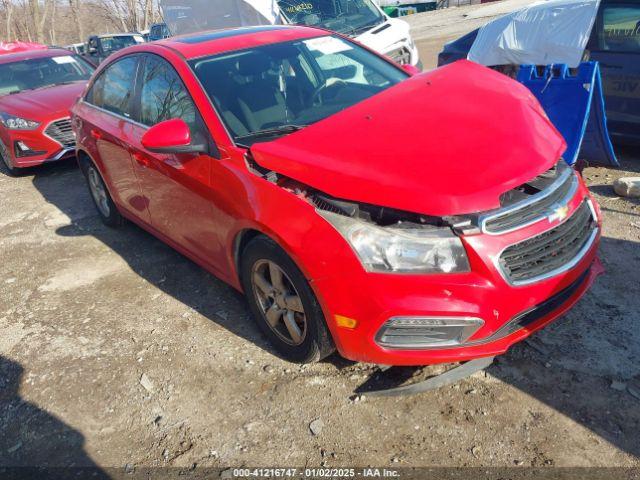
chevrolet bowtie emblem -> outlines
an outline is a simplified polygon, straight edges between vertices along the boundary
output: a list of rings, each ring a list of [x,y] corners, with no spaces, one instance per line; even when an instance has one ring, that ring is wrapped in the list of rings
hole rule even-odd
[[[548,217],[549,222],[551,223],[555,221],[559,221],[559,222],[563,220],[567,217],[569,211],[569,207],[565,205],[566,206],[561,206],[554,209],[550,215]]]

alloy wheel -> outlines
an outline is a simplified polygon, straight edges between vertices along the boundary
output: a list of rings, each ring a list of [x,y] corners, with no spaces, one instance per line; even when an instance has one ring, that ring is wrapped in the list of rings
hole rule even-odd
[[[103,183],[98,173],[94,167],[90,166],[87,170],[87,175],[90,191],[101,214],[108,218],[110,214],[110,207],[107,193]]]
[[[295,346],[300,345],[305,339],[307,332],[307,321],[302,301],[295,287],[284,271],[274,262],[267,260],[258,260],[252,268],[251,281],[252,289],[262,314],[271,330],[282,340],[288,344]]]

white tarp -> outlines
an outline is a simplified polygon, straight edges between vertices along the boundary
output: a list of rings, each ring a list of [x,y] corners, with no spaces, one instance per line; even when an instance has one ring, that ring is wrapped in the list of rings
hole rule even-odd
[[[496,19],[481,28],[468,54],[468,59],[486,66],[531,64],[540,65],[563,63],[573,68],[578,66],[581,61],[595,21],[600,0],[551,0],[535,3],[518,11]]]
[[[277,24],[281,22],[279,10],[276,0],[160,0],[160,6],[162,10],[164,20],[172,35],[177,35],[202,31],[234,27]]]

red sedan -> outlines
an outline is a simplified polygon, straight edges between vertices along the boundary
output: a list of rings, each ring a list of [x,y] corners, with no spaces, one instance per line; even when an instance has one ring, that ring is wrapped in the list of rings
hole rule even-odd
[[[0,56],[0,155],[10,174],[16,174],[23,168],[71,157],[75,154],[75,140],[71,126],[69,110],[84,88],[94,69],[91,65],[77,56],[64,49],[43,49],[10,54]]]
[[[260,327],[285,358],[299,362],[317,361],[336,349],[348,359],[391,365],[416,365],[467,360],[497,355],[566,312],[586,291],[599,271],[596,253],[601,229],[599,209],[579,176],[560,159],[566,146],[529,91],[505,76],[466,61],[418,75],[341,36],[313,28],[275,26],[220,31],[175,38],[122,50],[101,65],[73,110],[78,157],[100,216],[107,225],[117,226],[127,217],[244,293]]]

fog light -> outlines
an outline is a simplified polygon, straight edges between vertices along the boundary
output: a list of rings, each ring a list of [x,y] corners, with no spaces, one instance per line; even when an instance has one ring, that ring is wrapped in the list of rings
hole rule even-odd
[[[44,154],[47,151],[35,151],[30,148],[27,144],[19,140],[14,142],[14,152],[17,157],[24,157]]]
[[[340,327],[351,329],[355,329],[357,325],[357,321],[354,319],[340,315],[335,315],[336,324]]]
[[[485,324],[482,319],[471,317],[393,317],[383,324],[376,336],[375,340],[381,346],[394,349],[419,349],[453,347],[462,345]]]

